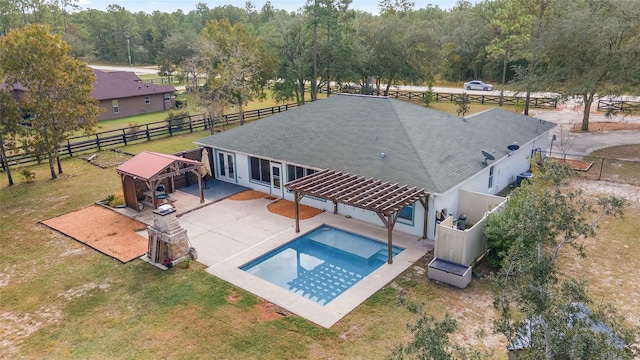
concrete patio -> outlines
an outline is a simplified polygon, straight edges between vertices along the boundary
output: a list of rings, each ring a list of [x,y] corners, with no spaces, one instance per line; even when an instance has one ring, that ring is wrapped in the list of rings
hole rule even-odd
[[[212,204],[235,194],[249,189],[245,187],[213,179],[206,182],[206,187],[203,188],[205,202],[200,203],[198,184],[194,184],[177,190],[170,194],[172,201],[172,205],[176,208],[177,216],[180,216],[195,210]],[[130,208],[120,208],[116,209],[119,213],[137,220],[147,225],[153,224],[153,208],[145,205],[142,211],[137,211]]]
[[[325,212],[306,220],[301,220],[301,233],[295,233],[294,220],[268,211],[267,206],[272,200],[265,198],[253,200],[237,201],[226,199],[207,202],[205,206],[200,206],[198,198],[183,192],[175,192],[180,196],[177,201],[180,223],[187,231],[190,243],[197,251],[198,257],[197,261],[207,266],[207,272],[258,296],[323,327],[329,328],[372,295],[394,279],[433,248],[433,240],[424,240],[414,235],[394,231],[393,244],[406,249],[394,257],[393,264],[385,264],[326,305],[323,306],[279,287],[239,269],[239,267],[317,227],[326,224],[386,243],[387,229],[381,225],[375,225],[350,218]],[[179,207],[194,203],[195,198],[196,209],[189,210]],[[141,231],[140,235],[147,237],[146,231]],[[151,222],[153,214],[149,211]]]

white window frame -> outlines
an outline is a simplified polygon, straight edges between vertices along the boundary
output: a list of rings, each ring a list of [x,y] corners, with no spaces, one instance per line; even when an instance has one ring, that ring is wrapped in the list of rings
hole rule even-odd
[[[494,188],[493,187],[494,179],[495,167],[493,164],[489,169],[488,187],[488,189]]]
[[[151,99],[150,96],[146,96],[145,99],[145,104],[149,104],[151,103]]]

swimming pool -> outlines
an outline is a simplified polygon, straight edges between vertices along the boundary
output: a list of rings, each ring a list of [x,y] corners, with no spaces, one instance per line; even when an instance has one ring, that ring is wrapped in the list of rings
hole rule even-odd
[[[262,256],[240,267],[243,270],[289,291],[324,306],[355,284],[382,265],[387,262],[387,244],[371,239],[334,227],[323,225]],[[392,255],[396,255],[403,251],[401,247],[393,246]]]

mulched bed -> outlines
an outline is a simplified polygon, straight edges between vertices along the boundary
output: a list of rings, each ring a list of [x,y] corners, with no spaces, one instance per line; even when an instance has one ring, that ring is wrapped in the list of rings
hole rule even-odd
[[[147,250],[148,240],[134,232],[146,228],[145,224],[98,205],[94,205],[84,209],[56,217],[42,222],[43,224],[68,236],[100,252],[125,263],[144,255]]]
[[[267,208],[270,212],[290,218],[295,220],[295,206],[294,202],[286,200],[279,200],[269,204]],[[308,206],[299,204],[299,219],[308,219],[321,213],[322,213],[322,210]]]
[[[582,171],[586,172],[590,169],[593,164],[593,162],[581,160],[577,160],[565,159],[551,157],[547,159],[549,159],[563,163],[567,162],[571,164],[573,170]]]
[[[246,190],[231,196],[227,199],[239,201],[252,200],[263,198],[267,196],[265,193],[253,190]]]
[[[270,203],[267,207],[270,212],[290,218],[295,220],[295,204],[291,201],[280,199],[280,200]],[[231,200],[241,201],[246,200],[252,200],[264,198],[271,200],[276,199],[263,192],[252,190],[247,190],[233,195],[228,198]],[[299,213],[300,219],[307,219],[322,213],[322,210],[311,207],[305,205],[299,204]]]

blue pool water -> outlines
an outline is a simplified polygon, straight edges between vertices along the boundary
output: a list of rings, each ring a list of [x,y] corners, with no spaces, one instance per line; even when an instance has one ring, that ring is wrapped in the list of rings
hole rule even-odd
[[[325,305],[382,265],[387,262],[387,244],[329,226],[324,225],[240,267],[243,270],[283,288],[320,304]],[[403,248],[394,246],[392,251],[394,256],[401,252]]]

